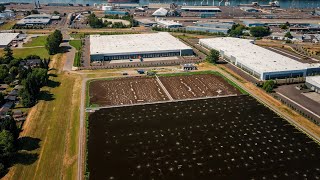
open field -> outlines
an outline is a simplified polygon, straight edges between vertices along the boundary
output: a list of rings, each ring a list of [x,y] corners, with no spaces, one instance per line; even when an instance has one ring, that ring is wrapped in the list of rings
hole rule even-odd
[[[79,51],[79,49],[80,51],[82,46],[81,42],[82,44],[81,40],[71,40],[70,39],[69,44],[75,48],[75,49]]]
[[[140,103],[146,103],[170,100],[171,96],[173,101],[174,100],[207,97],[233,95],[239,95],[242,91],[239,90],[232,84],[216,72],[204,71],[205,72],[189,73],[161,74],[160,81],[153,77],[145,77],[143,78],[139,77],[123,78],[93,81],[89,83],[89,94],[90,104],[86,105],[95,106],[105,106],[124,105]]]
[[[15,164],[4,178],[16,180],[25,179],[77,179],[78,144],[79,124],[79,112],[80,96],[81,80],[78,76],[62,73],[58,70],[62,68],[62,59],[61,55],[55,55],[50,63],[50,67],[53,68],[50,72],[50,77],[49,86],[41,89],[40,99],[36,106],[32,108],[24,125],[20,136],[35,139],[39,139],[39,146],[27,154],[36,155],[34,160],[26,159],[24,163]]]
[[[89,115],[88,163],[91,179],[277,179],[315,179],[320,178],[320,169],[319,165],[320,157],[319,145],[300,132],[283,119],[251,97],[245,95],[241,96],[226,97],[155,104],[101,109]]]
[[[31,38],[31,40],[27,43],[22,46],[26,47],[30,47],[41,46],[45,46],[47,40],[46,40],[48,36],[40,36],[35,38]]]
[[[242,93],[223,79],[223,77],[211,74],[201,74],[197,75],[177,76],[172,76],[160,77],[161,81],[173,98],[174,99],[185,99],[203,97],[209,97],[225,95],[240,94]]]
[[[130,78],[123,78],[104,80],[98,80],[90,82],[89,88],[90,104],[95,105],[104,106],[113,105],[134,104],[139,103],[154,102],[168,100],[168,98],[156,81],[155,78],[147,77],[134,77]]]
[[[35,48],[17,48],[13,49],[13,54],[15,58],[24,58],[29,55],[37,55],[41,57],[42,58],[48,58],[51,56],[48,53],[48,52],[45,47],[37,47]],[[4,52],[3,49],[0,49],[0,56],[3,56]]]

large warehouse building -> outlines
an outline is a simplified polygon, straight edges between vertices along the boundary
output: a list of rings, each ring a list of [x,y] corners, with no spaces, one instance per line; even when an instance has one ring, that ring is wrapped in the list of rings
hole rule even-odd
[[[312,90],[313,90],[318,93],[320,93],[320,76],[308,76],[310,77],[306,77],[306,86]]]
[[[58,15],[54,15],[54,16],[47,14],[32,14],[22,19],[15,24],[21,26],[39,25],[46,25],[50,24],[52,20],[59,20],[60,18],[60,16]]]
[[[90,35],[90,55],[91,61],[105,61],[125,59],[151,58],[158,57],[183,56],[189,56],[194,54],[192,48],[186,45],[168,33],[166,32],[159,32],[161,33],[141,34],[117,35]]]
[[[223,57],[235,65],[239,67],[257,78],[261,80],[278,79],[290,78],[299,77],[303,77],[311,75],[320,74],[320,64],[312,64],[302,63],[287,57],[266,49],[258,46],[254,44],[252,40],[243,39],[226,37],[227,38],[222,38],[200,39],[199,44],[209,49],[213,49],[218,50]]]
[[[19,35],[19,33],[0,33],[0,48],[3,48],[11,44],[12,41],[16,39]]]

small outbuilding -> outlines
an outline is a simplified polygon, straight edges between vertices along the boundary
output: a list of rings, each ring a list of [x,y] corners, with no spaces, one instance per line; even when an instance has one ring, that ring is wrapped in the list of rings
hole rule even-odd
[[[181,66],[183,70],[188,71],[193,70],[197,70],[197,66],[195,64],[191,63],[187,64],[182,64]]]

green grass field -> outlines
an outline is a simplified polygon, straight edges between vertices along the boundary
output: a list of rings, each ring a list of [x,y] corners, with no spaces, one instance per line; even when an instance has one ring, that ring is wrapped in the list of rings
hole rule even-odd
[[[46,40],[48,36],[40,36],[38,37],[30,39],[32,40],[23,45],[25,47],[30,47],[41,46],[45,46],[46,42]]]
[[[57,76],[50,76],[50,80],[56,84],[55,86],[41,88],[43,92],[48,92],[39,96],[44,100],[40,100],[34,108],[33,106],[33,111],[28,122],[25,122],[24,129],[20,135],[40,139],[40,147],[27,153],[30,154],[36,154],[38,155],[35,161],[33,162],[15,164],[10,170],[6,179],[18,180],[19,179],[77,179],[78,144],[79,124],[79,111],[81,83],[81,79],[75,76],[66,74],[59,71],[62,67],[60,58],[52,61],[50,67],[54,69],[50,71],[51,74],[55,74]]]
[[[37,55],[41,57],[42,58],[48,58],[50,57],[47,50],[43,47],[39,47],[35,48],[21,48],[21,49],[19,48],[13,49],[13,53],[15,58],[24,58],[29,55]],[[0,49],[0,56],[3,56],[4,52],[3,49]]]
[[[75,48],[75,49],[79,51],[79,49],[80,51],[82,47],[82,43],[81,40],[71,40],[70,39],[69,44]]]
[[[81,65],[80,60],[81,56],[81,52],[76,52],[74,60],[73,66],[78,67],[82,66]]]

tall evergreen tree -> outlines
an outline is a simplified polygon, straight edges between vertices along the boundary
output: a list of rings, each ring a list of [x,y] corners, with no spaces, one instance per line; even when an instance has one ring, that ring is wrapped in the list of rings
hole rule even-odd
[[[8,63],[14,59],[13,54],[13,53],[10,47],[9,48],[8,46],[4,48],[5,54],[4,52],[4,57],[5,63]]]
[[[50,55],[53,55],[58,53],[60,48],[60,44],[62,43],[63,39],[63,37],[61,31],[57,30],[54,31],[54,32],[47,37],[46,48],[49,52]]]

